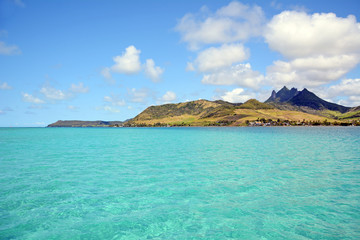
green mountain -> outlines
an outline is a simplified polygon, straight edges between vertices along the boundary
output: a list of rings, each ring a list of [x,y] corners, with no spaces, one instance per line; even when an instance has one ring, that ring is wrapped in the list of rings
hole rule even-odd
[[[259,120],[266,121],[278,120],[279,121],[290,121],[299,122],[305,119],[309,121],[321,121],[330,120],[324,117],[297,111],[281,110],[269,104],[260,102],[255,99],[251,99],[244,103],[236,103],[236,104],[223,101],[216,101],[200,100],[175,104],[168,104],[157,106],[153,106],[149,107],[135,117],[124,124],[124,126],[244,126],[252,122]]]
[[[360,120],[360,106],[356,107],[351,108],[348,112],[347,112],[339,116],[338,115],[338,119],[346,120],[347,119],[356,119]]]
[[[138,115],[129,121],[129,123],[139,121],[155,120],[156,119],[172,118],[185,115],[192,116],[196,116],[200,118],[207,118],[217,116],[225,116],[231,113],[235,109],[236,105],[228,102],[221,101],[196,100],[198,101],[192,101],[175,104],[167,104],[156,106],[151,106],[146,109]]]
[[[239,105],[238,109],[251,109],[255,110],[260,109],[274,109],[275,107],[271,105],[264,103],[262,103],[255,99],[251,99],[249,100],[243,104]]]

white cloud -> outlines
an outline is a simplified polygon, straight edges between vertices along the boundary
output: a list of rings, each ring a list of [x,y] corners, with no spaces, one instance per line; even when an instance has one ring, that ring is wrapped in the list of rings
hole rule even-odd
[[[73,111],[77,110],[77,107],[72,105],[68,105],[67,107],[68,109]]]
[[[236,85],[256,89],[260,88],[262,83],[265,77],[258,72],[251,69],[251,65],[248,63],[246,64],[240,64],[232,66],[229,68],[223,69],[217,72],[209,74],[206,74],[203,76],[202,83],[206,84],[217,85]]]
[[[61,90],[53,88],[54,87],[49,86],[45,86],[40,89],[40,93],[42,93],[47,99],[54,100],[64,100],[70,97],[69,94],[68,94]]]
[[[89,88],[85,86],[81,81],[79,84],[71,84],[70,88],[67,90],[63,90],[57,89],[48,84],[42,87],[39,92],[43,94],[47,99],[54,101],[60,101],[69,99],[74,97],[78,94],[83,93],[87,93],[89,90]]]
[[[303,58],[298,58],[288,62],[282,61],[275,61],[267,70],[267,79],[273,86],[278,87],[286,85],[301,87],[310,87],[323,85],[337,80],[342,77],[358,64],[360,56],[350,55],[339,55],[337,56],[326,57],[322,56]]]
[[[87,93],[89,90],[89,88],[84,86],[84,85],[81,81],[78,85],[75,84],[71,84],[70,91],[74,93]]]
[[[360,96],[358,95],[356,96],[349,96],[348,99],[344,105],[347,106],[351,106],[355,107],[360,106]]]
[[[131,102],[140,103],[144,103],[146,102],[148,97],[149,97],[149,90],[145,88],[138,89],[134,88],[128,90],[128,94],[131,100]]]
[[[211,47],[199,52],[197,58],[192,62],[187,62],[186,71],[197,71],[203,73],[202,84],[223,85],[234,85],[259,89],[261,83],[265,77],[258,72],[252,70],[250,64],[239,64],[250,57],[250,51],[241,43],[252,37],[261,36],[265,25],[265,16],[260,6],[243,4],[237,1],[232,1],[227,5],[218,9],[216,12],[212,13],[204,6],[199,14],[186,14],[178,23],[175,29],[181,33],[182,41],[187,42],[191,50],[198,50],[202,45],[211,44],[222,44],[218,47]]]
[[[102,107],[97,107],[96,110],[101,110],[113,113],[119,113],[120,111],[120,110],[114,107],[110,106],[100,106]]]
[[[349,97],[341,98],[341,99],[337,101],[332,101],[334,102],[341,105],[349,107],[356,107],[360,106],[360,96],[351,96]]]
[[[111,70],[109,67],[106,67],[101,70],[101,75],[102,73],[103,77],[109,80],[110,80],[112,79]]]
[[[27,107],[29,108],[27,109],[46,109],[48,108],[41,105],[31,105]]]
[[[166,103],[175,101],[177,96],[176,95],[175,93],[171,91],[167,91],[161,98],[161,101]]]
[[[110,103],[114,106],[125,106],[126,104],[126,103],[122,98],[121,100],[118,96],[114,95],[110,96],[112,97],[108,96],[105,96],[104,99],[105,102],[109,102]]]
[[[9,107],[6,107],[0,110],[0,114],[7,114],[5,113],[10,112],[15,111],[13,109]]]
[[[193,63],[191,62],[187,62],[186,71],[195,71],[195,68]]]
[[[350,95],[356,96],[360,96],[360,79],[343,79],[339,84],[333,85],[328,88],[328,94],[330,97],[339,96],[352,96]]]
[[[329,99],[335,103],[337,99],[341,99],[337,103],[347,106],[359,106],[360,104],[360,79],[343,79],[338,83],[327,88],[320,88],[319,91],[321,96],[325,98]]]
[[[164,71],[164,69],[158,66],[155,66],[155,63],[153,59],[147,59],[142,68],[142,65],[140,61],[140,55],[141,51],[135,48],[132,44],[131,46],[127,47],[125,51],[121,56],[115,56],[113,59],[115,63],[113,66],[103,68],[101,71],[102,76],[111,84],[115,84],[115,81],[112,77],[112,73],[118,73],[130,75],[132,74],[136,74],[143,70],[148,78],[149,78],[154,82],[159,82]]]
[[[10,112],[14,110],[8,107],[5,107],[7,108],[2,108],[4,109],[0,110],[0,115],[3,114],[7,114],[5,113]]]
[[[4,83],[0,84],[0,89],[3,90],[9,90],[13,88],[9,85],[8,84],[7,82],[2,82]]]
[[[264,14],[261,8],[255,5],[253,6],[246,5],[236,1],[234,1],[219,9],[214,13],[202,12],[198,14],[186,14],[178,23],[175,29],[182,34],[182,41],[189,43],[189,47],[194,50],[199,48],[199,46],[203,44],[226,43],[237,41],[243,41],[253,36],[261,36],[263,24],[265,20]]]
[[[267,25],[264,36],[271,49],[279,52],[289,60],[287,61],[275,61],[267,70],[267,78],[272,85],[278,87],[285,85],[301,87],[309,87],[325,85],[338,80],[344,76],[360,62],[360,24],[356,22],[356,18],[350,14],[347,18],[341,18],[332,13],[316,13],[310,16],[304,12],[285,11],[273,17],[273,18]]]
[[[145,74],[154,82],[159,82],[161,80],[161,76],[164,71],[165,70],[157,66],[155,66],[155,61],[154,63],[153,59],[147,59],[145,64],[144,66],[145,70]]]
[[[360,53],[360,24],[356,22],[355,16],[350,15],[346,18],[337,17],[334,13],[316,13],[310,16],[304,12],[285,11],[273,17],[273,18],[268,24],[265,31],[264,36],[271,49],[279,52],[284,56],[290,59],[305,57],[322,55],[327,56],[332,56],[336,55]]]
[[[242,103],[252,98],[255,98],[255,94],[251,93],[245,93],[245,90],[242,88],[236,88],[231,91],[225,92],[221,97],[222,100],[233,103]]]
[[[242,44],[225,44],[218,48],[211,47],[199,53],[195,61],[194,60],[195,65],[200,72],[211,72],[216,71],[225,67],[229,67],[234,63],[241,62],[245,60],[249,57],[249,53],[247,49],[246,50]]]
[[[44,101],[31,95],[27,93],[22,93],[23,97],[23,101],[36,104],[41,104],[45,103]]]
[[[139,58],[141,51],[137,49],[132,45],[128,47],[127,47],[124,53],[120,56],[115,56],[113,59],[115,63],[110,69],[114,72],[128,74],[133,74],[138,73],[141,69],[141,64]]]
[[[21,50],[15,45],[8,45],[4,42],[0,41],[0,55],[14,55],[21,54]]]

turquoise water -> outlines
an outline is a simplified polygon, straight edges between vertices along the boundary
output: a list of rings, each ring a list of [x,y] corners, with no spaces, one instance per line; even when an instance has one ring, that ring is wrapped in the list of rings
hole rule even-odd
[[[360,127],[313,127],[225,128],[0,128],[0,239],[360,239]]]

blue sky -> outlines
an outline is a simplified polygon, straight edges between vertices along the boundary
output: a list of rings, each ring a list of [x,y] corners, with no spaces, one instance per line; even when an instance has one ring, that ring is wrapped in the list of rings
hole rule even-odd
[[[360,1],[355,1],[171,1],[56,1],[0,0],[0,127],[44,126],[58,120],[124,120],[134,117],[148,106],[201,99],[221,99],[232,102],[243,102],[251,98],[265,101],[273,89],[278,90],[284,85],[301,89],[305,87],[327,100],[349,106],[360,106]]]

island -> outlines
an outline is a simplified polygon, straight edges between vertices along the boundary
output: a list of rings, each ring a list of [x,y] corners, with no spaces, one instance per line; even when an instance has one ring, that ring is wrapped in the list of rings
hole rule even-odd
[[[200,100],[183,102],[174,104],[166,104],[149,107],[133,118],[125,121],[58,121],[47,126],[49,127],[153,127],[198,126],[321,126],[360,126],[360,106],[352,108],[329,102],[320,98],[305,88],[301,92],[294,88],[288,89],[285,85],[279,92],[273,91],[271,95],[265,102],[261,102],[255,99],[251,99],[243,103],[232,103],[221,100],[211,101],[202,99]]]

